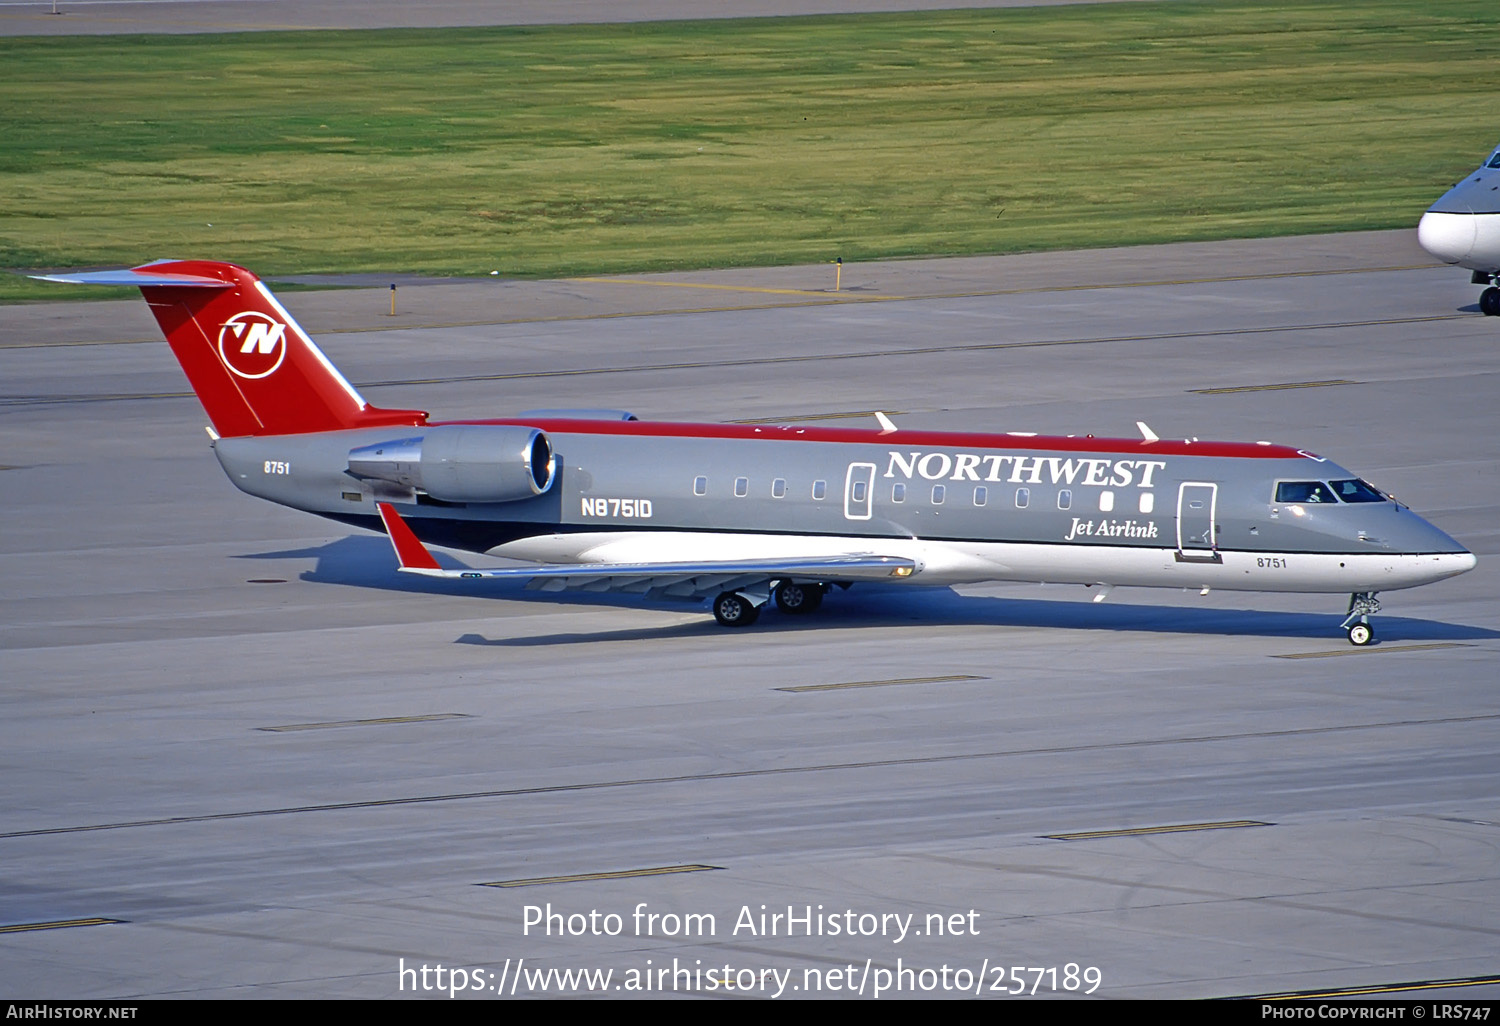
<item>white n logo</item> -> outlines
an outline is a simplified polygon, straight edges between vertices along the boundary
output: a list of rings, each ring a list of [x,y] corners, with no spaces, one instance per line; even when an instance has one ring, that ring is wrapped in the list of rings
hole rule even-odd
[[[271,374],[282,364],[287,352],[286,324],[268,314],[258,311],[244,311],[228,319],[220,328],[217,347],[220,358],[229,371],[242,378],[251,379],[264,378]]]
[[[249,325],[239,353],[248,354],[257,349],[260,355],[270,355],[281,340],[285,328],[285,324],[257,322]],[[242,324],[235,324],[236,330],[246,326]]]

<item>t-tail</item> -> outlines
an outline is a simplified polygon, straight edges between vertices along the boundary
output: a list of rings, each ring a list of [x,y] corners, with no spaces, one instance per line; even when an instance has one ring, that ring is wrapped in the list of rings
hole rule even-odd
[[[340,373],[255,274],[236,265],[209,261],[164,261],[124,270],[41,276],[47,281],[138,286],[217,432],[220,436],[281,435],[389,425],[421,425],[428,419],[424,411],[382,409],[370,405]]]

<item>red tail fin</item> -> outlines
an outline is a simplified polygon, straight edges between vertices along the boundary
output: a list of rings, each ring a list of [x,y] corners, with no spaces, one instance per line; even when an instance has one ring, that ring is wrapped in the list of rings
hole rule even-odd
[[[51,280],[138,285],[218,434],[227,436],[305,433],[370,426],[423,424],[428,415],[417,410],[385,410],[368,405],[254,274],[233,264],[204,261],[171,261],[145,265],[126,271],[50,276]]]

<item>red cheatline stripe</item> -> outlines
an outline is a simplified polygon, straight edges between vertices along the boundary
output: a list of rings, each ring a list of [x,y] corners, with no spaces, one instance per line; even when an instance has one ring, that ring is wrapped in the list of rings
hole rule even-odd
[[[435,421],[431,426],[473,424],[525,425],[554,434],[581,434],[712,439],[750,439],[868,444],[894,449],[933,448],[1000,450],[1004,451],[1130,454],[1145,458],[1162,455],[1254,459],[1300,459],[1299,451],[1286,446],[1236,442],[1131,439],[970,433],[899,430],[893,433],[847,428],[737,424],[506,418],[494,420]]]

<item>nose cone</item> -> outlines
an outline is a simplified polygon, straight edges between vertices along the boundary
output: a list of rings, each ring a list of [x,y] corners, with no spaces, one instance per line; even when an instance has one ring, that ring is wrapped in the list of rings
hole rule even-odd
[[[1390,549],[1409,554],[1415,563],[1408,568],[1416,573],[1416,583],[1427,583],[1452,577],[1473,570],[1477,565],[1477,557],[1445,532],[1408,510],[1399,509],[1376,528],[1384,533]]]
[[[1476,242],[1478,216],[1467,213],[1452,213],[1429,211],[1421,219],[1418,226],[1418,242],[1425,250],[1438,259],[1449,264],[1458,264],[1470,255]]]
[[[1419,557],[1419,568],[1422,574],[1420,583],[1428,583],[1456,576],[1474,569],[1477,565],[1477,558],[1472,552],[1463,551],[1455,553],[1442,553]]]

